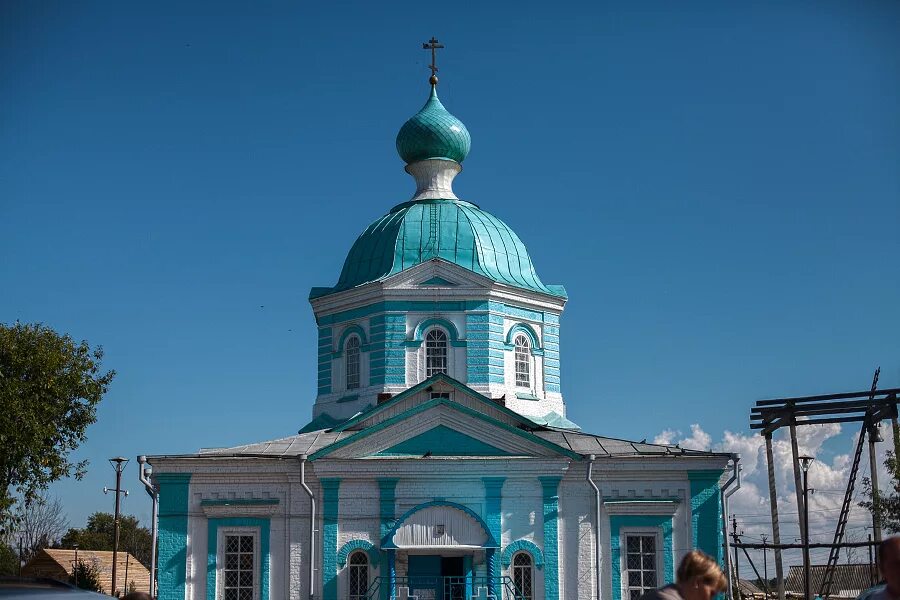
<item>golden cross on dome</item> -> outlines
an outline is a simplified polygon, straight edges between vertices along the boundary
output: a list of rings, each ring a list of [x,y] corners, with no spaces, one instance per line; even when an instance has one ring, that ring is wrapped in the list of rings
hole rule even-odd
[[[423,44],[423,49],[431,49],[432,59],[431,63],[428,67],[432,72],[430,81],[433,86],[437,83],[436,73],[438,69],[436,65],[436,49],[443,49],[445,46],[438,41],[434,36],[429,41]]]

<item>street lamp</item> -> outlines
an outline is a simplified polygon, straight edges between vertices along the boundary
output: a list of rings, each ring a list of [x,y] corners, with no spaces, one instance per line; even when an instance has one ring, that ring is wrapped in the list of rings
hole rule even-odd
[[[104,493],[111,491],[115,492],[114,534],[114,539],[111,594],[117,596],[116,592],[117,574],[117,555],[119,543],[119,537],[120,523],[119,519],[120,511],[120,494],[128,495],[127,491],[121,489],[121,480],[122,472],[129,461],[127,458],[121,457],[108,458],[109,462],[116,471],[116,486],[114,490],[104,487]]]
[[[808,504],[808,471],[811,464],[815,459],[809,455],[799,456],[800,465],[803,472],[803,530],[801,531],[803,542],[804,582],[804,599],[811,600],[811,586],[810,581],[811,569],[809,551],[809,536],[808,517],[809,513]]]

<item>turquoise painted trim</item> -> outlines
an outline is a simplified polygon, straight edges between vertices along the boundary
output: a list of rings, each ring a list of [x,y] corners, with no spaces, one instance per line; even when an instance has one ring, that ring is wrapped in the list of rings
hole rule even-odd
[[[540,398],[531,393],[517,392],[515,395],[517,399],[527,400],[534,401],[539,401]]]
[[[379,535],[379,539],[383,539],[395,525],[395,493],[398,479],[388,478],[378,478],[379,494],[379,510],[380,514]],[[393,574],[393,551],[384,551],[389,555],[389,560],[382,561],[380,569],[382,579],[390,579]],[[395,589],[391,585],[389,589],[382,586],[381,597],[382,600],[387,600],[390,589]]]
[[[482,528],[488,538],[483,548],[497,548],[498,545],[489,527],[479,515],[469,508],[461,504],[445,501],[431,501],[416,506],[409,510],[400,517],[381,540],[381,548],[390,550],[397,548],[392,539],[396,532],[410,516],[426,508],[438,506],[447,506],[461,511],[472,517]]]
[[[436,276],[429,279],[418,284],[420,286],[452,286],[454,287],[458,285],[439,276]]]
[[[644,528],[656,528],[661,531],[663,539],[662,549],[663,557],[663,572],[664,582],[659,582],[660,587],[674,582],[674,564],[673,525],[672,516],[666,515],[615,515],[610,517],[610,530],[611,542],[610,546],[611,566],[612,600],[622,600],[622,568],[621,529],[625,527]]]
[[[377,568],[380,561],[379,553],[376,547],[370,541],[359,539],[354,539],[345,543],[338,552],[337,561],[339,568],[343,569],[346,565],[350,554],[357,550],[361,550],[367,553],[370,567]]]
[[[184,600],[185,596],[189,488],[191,473],[154,473],[154,478],[159,488],[158,545],[158,600]]]
[[[319,481],[323,491],[323,520],[322,553],[323,600],[337,600],[337,552],[339,506],[339,496],[340,478],[324,478]]]
[[[724,565],[723,545],[724,541],[723,536],[722,509],[719,481],[724,471],[720,470],[694,470],[687,473],[690,484],[691,494],[691,513],[692,547],[699,549],[715,558],[720,565]]]
[[[360,340],[360,351],[365,351],[369,349],[366,334],[363,328],[357,324],[353,324],[344,329],[339,340],[336,350],[333,354],[333,358],[338,358],[343,355],[343,353],[347,339],[352,335],[357,335]]]
[[[340,398],[335,402],[337,403],[343,403],[355,401],[359,399],[359,394],[350,394],[352,395],[347,395]]]
[[[504,568],[509,568],[513,557],[517,552],[526,552],[531,556],[534,566],[539,569],[542,569],[544,565],[544,557],[539,547],[529,540],[520,539],[513,542],[506,546],[503,551],[501,557],[501,563]]]
[[[546,569],[544,577],[545,585],[545,600],[559,600],[559,571],[558,528],[559,506],[558,488],[562,477],[556,476],[539,476],[542,487],[543,509],[543,544]]]
[[[547,448],[572,459],[580,461],[584,458],[579,454],[550,442],[532,434],[497,420],[445,398],[439,398],[424,403],[393,417],[366,428],[351,436],[343,439],[323,448],[308,457],[311,462],[327,455],[342,447],[365,438],[394,424],[437,406],[444,405],[454,410],[468,415],[500,428],[512,434]],[[336,428],[331,431],[340,431],[340,428]],[[533,423],[529,419],[528,423]]]
[[[216,580],[218,572],[217,563],[218,535],[218,529],[222,527],[254,527],[259,529],[260,559],[260,571],[258,583],[259,600],[268,600],[269,596],[270,568],[270,520],[266,518],[209,518],[208,523],[207,574],[206,579],[206,600],[215,600],[217,596],[217,589]]]
[[[516,335],[520,333],[529,338],[532,350],[542,350],[537,334],[529,324],[525,323],[517,323],[508,330],[505,340],[505,344],[507,348],[514,348],[514,339]]]
[[[512,454],[488,444],[482,441],[442,425],[439,425],[420,434],[384,450],[377,452],[376,456],[421,456],[427,453],[434,456],[511,456]]]
[[[238,499],[205,499],[200,502],[201,506],[247,506],[270,505],[278,505],[280,501],[278,498],[240,498]]]

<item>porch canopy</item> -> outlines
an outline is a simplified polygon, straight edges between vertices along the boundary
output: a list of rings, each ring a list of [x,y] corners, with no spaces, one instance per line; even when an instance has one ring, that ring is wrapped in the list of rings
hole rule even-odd
[[[495,548],[499,547],[483,520],[472,510],[462,505],[448,502],[435,501],[415,507],[398,519],[395,525],[382,540],[381,549],[406,551],[445,549],[465,550]]]

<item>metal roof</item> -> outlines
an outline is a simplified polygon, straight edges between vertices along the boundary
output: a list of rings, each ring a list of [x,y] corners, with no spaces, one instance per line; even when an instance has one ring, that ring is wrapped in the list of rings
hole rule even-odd
[[[833,595],[837,595],[842,591],[861,591],[870,587],[877,581],[878,573],[874,566],[866,563],[859,563],[855,564],[836,564],[832,586]],[[803,593],[804,588],[804,572],[802,566],[791,566],[784,585],[786,591]],[[814,593],[821,588],[827,565],[810,565],[811,588]]]

